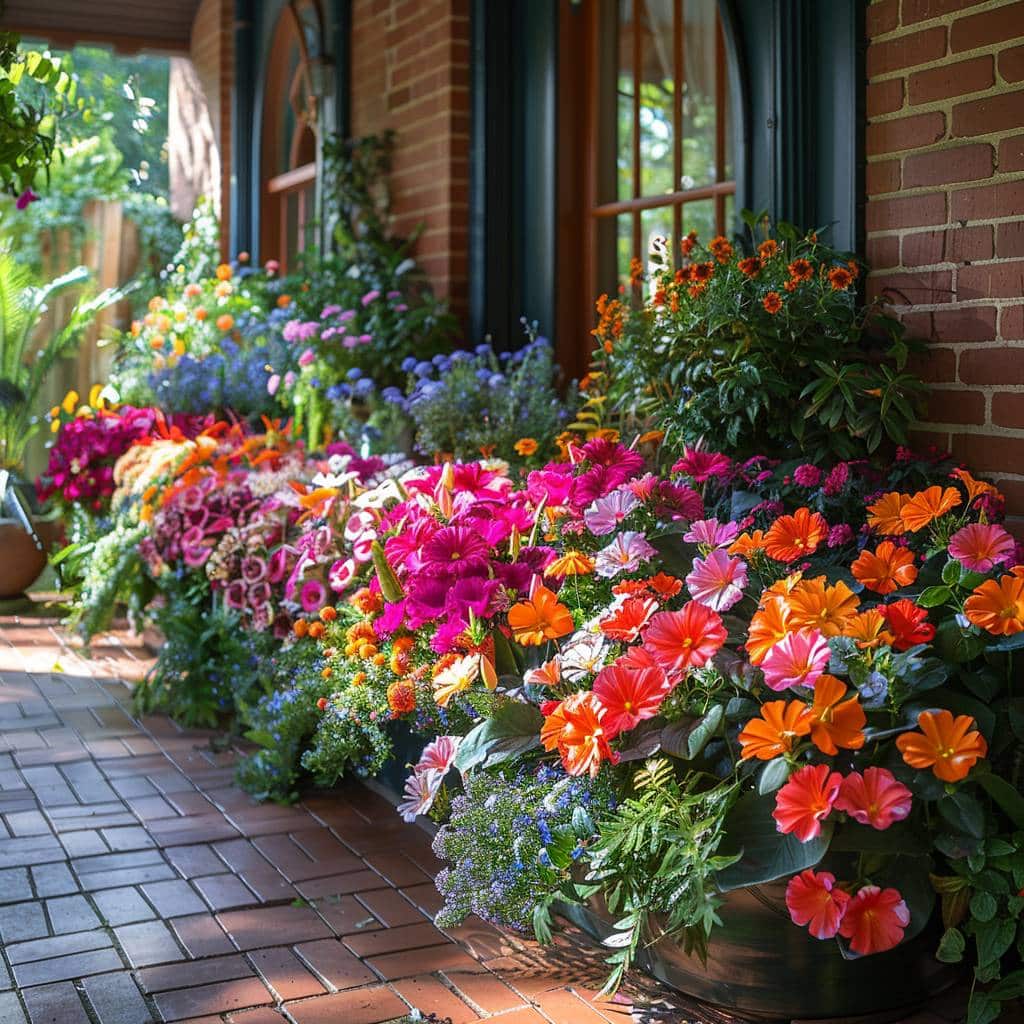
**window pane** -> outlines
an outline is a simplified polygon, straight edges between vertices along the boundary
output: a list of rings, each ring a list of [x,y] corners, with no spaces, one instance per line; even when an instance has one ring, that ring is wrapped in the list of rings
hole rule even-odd
[[[682,230],[683,236],[691,231],[696,231],[705,243],[717,234],[716,230],[714,201],[710,199],[686,203],[682,208]]]
[[[631,212],[616,217],[616,272],[618,284],[628,286],[630,275],[630,263],[633,256],[633,230],[634,216]]]
[[[715,106],[716,88],[717,20],[717,0],[684,0],[683,59],[684,64],[683,115],[683,169],[679,188],[686,189],[700,187],[722,179],[725,174],[716,174],[716,139],[717,117]]]
[[[633,0],[619,0],[617,72],[617,198],[621,200],[634,197],[634,161],[633,157],[634,135],[634,35]]]
[[[675,77],[675,62],[673,54],[675,0],[638,0],[638,8],[642,13],[640,23],[642,30],[642,68],[639,117],[641,160],[641,196],[652,196],[674,191],[674,132],[673,128]]]

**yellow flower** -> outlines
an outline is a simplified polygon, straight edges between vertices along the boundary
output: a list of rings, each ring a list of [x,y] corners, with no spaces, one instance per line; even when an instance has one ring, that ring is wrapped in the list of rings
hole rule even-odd
[[[595,571],[595,560],[584,553],[576,550],[569,550],[561,557],[553,561],[544,571],[544,577],[558,577],[584,575],[589,575]]]
[[[469,688],[479,675],[480,671],[480,660],[478,655],[468,655],[460,658],[437,674],[433,681],[433,695],[436,703],[442,707],[446,707],[452,696]]]
[[[66,394],[61,404],[63,411],[70,415],[74,412],[79,402],[79,393],[72,388]]]

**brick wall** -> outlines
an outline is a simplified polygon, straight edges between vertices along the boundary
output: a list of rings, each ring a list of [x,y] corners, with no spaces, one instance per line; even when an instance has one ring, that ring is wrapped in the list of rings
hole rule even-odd
[[[420,224],[424,225],[415,253],[439,294],[448,298],[454,311],[464,318],[468,305],[468,208],[470,124],[469,74],[470,32],[468,0],[354,0],[352,7],[352,79],[351,119],[353,135],[364,135],[394,128],[396,135],[392,184],[396,231],[408,235]]]
[[[922,425],[921,437],[950,449],[954,455],[998,482],[1016,516],[1024,516],[1024,220],[1024,3],[1019,0],[873,0],[867,11],[867,258],[872,265],[871,294],[886,293],[914,336],[928,339],[928,354],[917,365],[932,387],[927,424]]]

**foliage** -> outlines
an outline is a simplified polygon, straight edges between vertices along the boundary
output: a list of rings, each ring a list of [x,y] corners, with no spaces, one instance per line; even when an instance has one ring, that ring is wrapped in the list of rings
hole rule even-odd
[[[760,235],[765,217],[744,213],[756,248],[737,250],[723,237],[703,245],[693,235],[683,239],[684,265],[675,271],[669,250],[663,250],[648,285],[650,296],[634,306],[603,296],[598,304],[601,320],[595,333],[602,346],[596,369],[607,374],[608,403],[654,420],[673,448],[700,440],[738,455],[803,453],[851,458],[874,452],[885,442],[903,444],[923,393],[923,384],[905,368],[910,349],[900,324],[874,307],[859,307],[854,290],[862,269],[853,256],[828,247],[814,232],[802,234],[784,221]],[[639,295],[644,276],[638,262],[634,269],[634,294]]]

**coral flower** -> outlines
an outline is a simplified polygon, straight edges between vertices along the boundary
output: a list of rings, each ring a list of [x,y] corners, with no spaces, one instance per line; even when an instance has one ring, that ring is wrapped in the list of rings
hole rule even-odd
[[[965,715],[953,716],[950,711],[943,709],[936,711],[922,711],[917,719],[920,732],[906,732],[897,738],[896,744],[907,764],[919,770],[931,768],[935,776],[945,782],[956,782],[965,778],[976,762],[987,754],[987,744],[983,736],[976,730],[974,717]]]
[[[902,517],[902,509],[910,498],[898,492],[889,492],[877,501],[867,506],[867,523],[875,532],[884,535],[901,535],[905,529]]]
[[[893,645],[895,638],[886,628],[887,622],[881,611],[877,608],[873,608],[857,614],[848,619],[841,634],[854,640],[861,649],[870,650],[885,644]]]
[[[716,654],[726,640],[727,632],[719,615],[714,611],[695,601],[690,601],[679,611],[663,611],[654,615],[643,636],[643,647],[666,672],[686,671],[690,668],[701,667]]]
[[[524,675],[524,682],[529,685],[540,686],[557,686],[561,681],[561,672],[560,661],[556,658],[543,663],[540,667],[527,671]]]
[[[893,638],[892,646],[898,651],[904,651],[918,644],[931,642],[935,635],[935,628],[927,620],[927,611],[921,608],[905,597],[888,605],[880,606],[879,610],[885,619]]]
[[[835,809],[849,814],[861,824],[869,825],[877,830],[885,830],[895,822],[903,820],[909,816],[912,804],[912,794],[909,788],[898,781],[892,773],[886,769],[877,767],[867,767],[863,774],[854,772],[844,778],[839,795],[834,804]]]
[[[885,595],[912,584],[917,577],[917,569],[914,563],[914,555],[909,549],[898,547],[890,541],[882,541],[873,553],[865,549],[852,564],[851,571],[855,578],[867,588],[877,593]]]
[[[1015,549],[1015,540],[1001,525],[989,523],[973,523],[962,528],[951,537],[948,550],[950,555],[970,571],[986,573],[992,570],[995,566],[1009,561],[1013,556]]]
[[[941,488],[937,484],[911,496],[902,506],[901,517],[904,528],[911,532],[918,532],[940,517],[961,504],[963,500],[959,491],[953,487]]]
[[[900,893],[894,888],[881,889],[877,886],[864,886],[848,903],[839,928],[839,934],[850,940],[850,947],[856,954],[865,955],[887,951],[899,944],[910,921],[910,913]]]
[[[769,557],[778,561],[789,562],[808,556],[813,553],[828,534],[828,525],[824,518],[818,513],[804,507],[799,509],[794,514],[780,516],[768,531],[765,537],[765,552]]]
[[[602,761],[608,760],[615,764],[619,757],[609,748],[608,737],[602,722],[606,712],[595,694],[591,692],[575,693],[564,700],[548,715],[541,732],[542,743],[547,750],[557,749],[562,759],[563,765],[570,775],[597,774]]]
[[[774,690],[780,691],[793,686],[813,686],[828,664],[831,652],[823,635],[817,630],[810,629],[790,633],[771,648],[761,664],[766,684]]]
[[[850,618],[855,614],[859,605],[859,599],[842,580],[828,587],[823,576],[810,580],[798,580],[794,586],[788,600],[791,616],[791,627],[796,629],[811,628],[819,630],[825,636],[836,636],[841,634]]]
[[[806,869],[791,879],[786,888],[786,902],[792,921],[799,926],[807,925],[811,935],[820,940],[833,938],[837,934],[850,897],[844,890],[835,887],[835,876],[828,872],[816,872]]]
[[[528,600],[516,604],[508,611],[508,622],[516,642],[526,646],[538,646],[549,640],[554,640],[566,635],[574,630],[574,622],[570,610],[558,601],[556,595],[544,585],[536,587]]]
[[[650,597],[632,596],[627,598],[609,614],[600,619],[598,624],[602,633],[610,639],[633,643],[639,636],[641,631],[658,608],[658,602]]]
[[[742,751],[741,760],[754,759],[769,760],[791,751],[796,738],[807,735],[811,728],[809,709],[800,701],[779,701],[766,702],[762,707],[760,716],[749,721],[739,735]]]
[[[743,598],[743,590],[748,581],[746,564],[740,558],[731,558],[722,548],[715,548],[705,559],[695,558],[693,565],[693,571],[685,577],[687,586],[694,599],[716,611],[726,611]]]
[[[601,671],[596,678],[593,691],[606,711],[602,722],[610,737],[635,727],[640,721],[654,717],[658,712],[665,697],[672,688],[665,672],[659,667],[636,669],[617,662]]]
[[[813,705],[810,711],[810,726],[811,740],[819,750],[830,756],[838,753],[838,748],[854,750],[863,747],[865,740],[863,729],[866,724],[866,717],[856,694],[846,699],[847,687],[842,681],[828,674],[823,674],[816,680]]]
[[[773,816],[777,823],[778,831],[784,834],[794,834],[802,842],[807,842],[820,834],[822,821],[830,814],[841,787],[842,777],[839,773],[831,772],[828,765],[810,765],[796,771],[778,792]]]
[[[593,573],[595,568],[595,562],[593,558],[582,552],[575,550],[568,550],[564,555],[551,562],[544,570],[544,577],[559,577],[588,575]]]
[[[683,583],[679,579],[663,572],[657,574],[646,581],[648,587],[660,598],[665,599],[675,596],[681,592]]]
[[[1024,577],[1015,573],[1010,575],[1004,575],[998,580],[987,580],[975,589],[964,605],[965,615],[971,623],[996,636],[1008,636],[1024,631]]]
[[[992,484],[975,479],[970,472],[962,468],[957,468],[950,473],[951,477],[958,479],[967,490],[969,502],[984,494],[1000,495],[998,491]]]
[[[451,768],[454,762],[463,738],[457,736],[441,735],[425,746],[418,762],[414,767],[414,771],[421,773],[430,770],[435,770],[445,774]]]
[[[751,620],[748,630],[748,638],[745,645],[752,664],[760,666],[771,649],[791,632],[793,628],[790,624],[789,604],[784,600],[775,599],[766,602],[763,609],[755,613]]]

